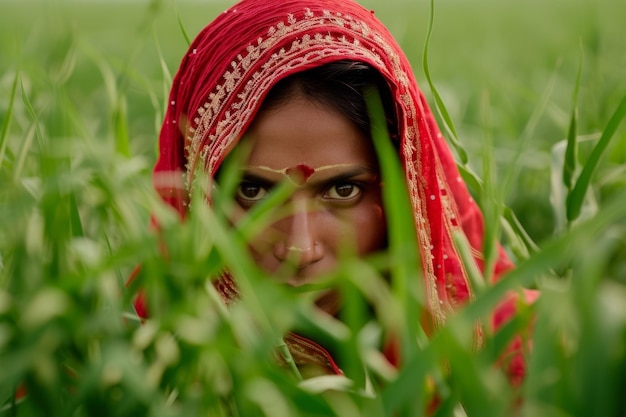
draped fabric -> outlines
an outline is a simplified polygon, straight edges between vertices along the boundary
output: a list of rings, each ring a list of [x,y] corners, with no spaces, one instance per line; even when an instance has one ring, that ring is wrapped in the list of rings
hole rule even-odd
[[[222,13],[199,33],[184,56],[174,80],[159,140],[159,155],[153,174],[154,184],[161,197],[184,217],[196,173],[204,172],[213,177],[226,156],[237,144],[259,110],[265,96],[278,81],[294,73],[339,60],[353,60],[368,64],[380,73],[387,83],[393,99],[400,142],[398,147],[410,197],[417,240],[420,248],[428,309],[432,328],[442,326],[448,313],[473,298],[473,292],[459,253],[453,244],[453,234],[459,230],[466,236],[477,266],[482,269],[483,218],[460,176],[452,154],[415,79],[410,64],[397,43],[373,12],[349,0],[243,0]],[[512,266],[502,249],[493,272],[493,280]]]

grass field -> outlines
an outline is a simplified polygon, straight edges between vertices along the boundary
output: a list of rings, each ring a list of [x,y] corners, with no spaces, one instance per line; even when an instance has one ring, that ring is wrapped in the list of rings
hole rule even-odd
[[[540,241],[551,235],[554,227],[549,200],[550,150],[555,143],[565,138],[572,106],[572,98],[581,52],[583,69],[580,90],[580,135],[593,135],[602,130],[626,89],[626,81],[622,75],[626,62],[622,24],[626,14],[626,6],[617,0],[581,1],[571,2],[556,0],[547,5],[539,1],[500,2],[485,0],[436,2],[436,20],[430,51],[430,65],[433,78],[460,133],[464,146],[470,151],[472,164],[479,166],[487,134],[493,137],[495,162],[502,167],[508,167],[515,154],[520,152],[514,188],[507,191],[506,200],[516,211],[533,237]],[[173,73],[185,48],[185,40],[178,25],[177,12],[191,37],[216,14],[228,6],[228,2],[179,2],[175,10],[172,2],[102,2],[86,1],[4,1],[1,33],[3,93],[8,95],[16,65],[20,66],[25,84],[48,89],[51,80],[45,73],[63,65],[65,58],[72,59],[71,76],[64,85],[70,100],[88,117],[94,117],[103,123],[103,109],[110,117],[112,91],[108,91],[96,60],[104,61],[114,77],[115,94],[123,95],[127,103],[130,144],[133,155],[142,154],[151,160],[155,158],[155,126],[165,92],[159,49],[169,72]],[[367,3],[389,27],[405,48],[423,87],[428,91],[421,66],[429,7],[428,1],[393,1],[380,6],[374,0]],[[624,162],[626,152],[622,141],[615,140],[602,167],[608,170]],[[482,103],[488,99],[490,126],[485,126]]]
[[[201,209],[183,226],[159,206],[150,186],[150,170],[156,156],[156,141],[170,80],[187,45],[180,24],[191,37],[231,2],[0,0],[0,295],[0,415],[285,415],[423,415],[425,403],[436,391],[443,402],[438,415],[507,416],[512,397],[524,397],[519,413],[526,416],[626,416],[626,124],[620,122],[626,115],[626,4],[621,0],[435,0],[434,26],[428,57],[431,80],[446,106],[472,169],[485,181],[471,189],[489,214],[486,222],[520,266],[500,284],[484,290],[429,341],[420,337],[420,330],[406,320],[420,302],[409,294],[387,291],[378,299],[380,262],[352,262],[338,273],[345,295],[357,305],[381,306],[374,318],[341,324],[310,319],[310,306],[250,266],[240,240],[219,217]],[[317,380],[300,386],[266,359],[284,330],[304,326],[336,344],[344,356],[353,358],[351,380]],[[365,1],[401,42],[428,97],[434,98],[422,66],[431,3],[421,0]],[[543,297],[500,333],[486,335],[485,348],[476,353],[465,329],[477,320],[485,320],[504,291],[522,286],[540,288]],[[492,365],[514,333],[524,330],[534,318],[535,327],[526,383],[513,390]],[[213,297],[206,278],[233,264],[257,294],[234,310],[225,311]],[[373,342],[396,321],[412,359],[399,371],[381,365]],[[123,282],[137,263],[145,265],[142,284],[156,303],[154,318],[139,327]],[[169,263],[160,259],[160,241],[148,228],[150,212],[156,212],[164,226],[162,238],[173,249]],[[568,136],[570,153],[576,149],[569,176],[562,174]],[[28,398],[16,401],[14,394],[20,384],[28,389]],[[361,369],[366,369],[373,385],[366,388]],[[202,230],[221,231],[208,241]],[[576,130],[569,127],[577,106]],[[399,306],[384,314],[386,304]]]

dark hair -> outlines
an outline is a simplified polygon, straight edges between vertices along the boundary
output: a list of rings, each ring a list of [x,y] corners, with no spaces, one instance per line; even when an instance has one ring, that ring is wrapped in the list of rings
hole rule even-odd
[[[366,136],[370,136],[370,120],[364,95],[365,87],[374,86],[378,89],[385,111],[390,137],[397,138],[397,124],[389,87],[379,72],[367,64],[355,61],[341,60],[300,72],[279,81],[269,92],[262,105],[264,110],[278,107],[298,95],[323,105],[329,106],[345,116],[355,124]]]

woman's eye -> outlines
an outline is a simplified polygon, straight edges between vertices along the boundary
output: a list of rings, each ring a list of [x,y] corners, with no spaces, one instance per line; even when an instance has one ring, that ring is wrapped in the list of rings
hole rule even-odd
[[[358,196],[361,192],[361,188],[354,184],[348,183],[340,183],[332,186],[327,190],[324,196],[326,199],[339,200],[349,200],[354,198]]]
[[[237,191],[237,199],[244,202],[249,203],[253,203],[261,200],[266,197],[268,192],[266,188],[257,184],[251,183],[241,183]]]

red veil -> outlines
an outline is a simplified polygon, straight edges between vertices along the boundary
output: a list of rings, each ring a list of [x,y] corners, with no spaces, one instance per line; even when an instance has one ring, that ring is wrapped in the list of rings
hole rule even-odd
[[[199,33],[183,58],[174,80],[159,141],[159,156],[154,171],[155,186],[163,199],[184,216],[194,173],[199,169],[213,175],[230,150],[235,146],[252,121],[268,91],[281,79],[297,72],[337,60],[353,60],[367,63],[381,73],[388,85],[394,102],[400,141],[399,147],[411,201],[415,228],[423,262],[427,303],[434,327],[441,325],[448,313],[461,303],[472,299],[473,293],[466,271],[452,240],[453,232],[462,230],[470,245],[477,265],[482,269],[483,218],[460,176],[453,157],[419,88],[408,60],[389,32],[371,11],[350,0],[243,0],[222,13]],[[502,249],[494,271],[494,279],[512,266]]]

